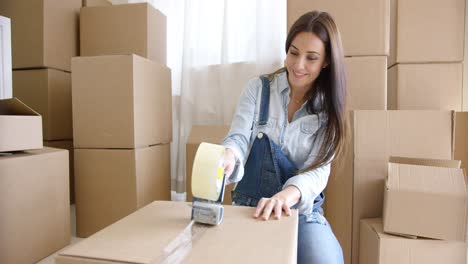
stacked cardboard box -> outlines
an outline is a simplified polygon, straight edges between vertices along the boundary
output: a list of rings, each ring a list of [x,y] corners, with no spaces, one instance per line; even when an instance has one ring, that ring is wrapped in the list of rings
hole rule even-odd
[[[34,263],[69,244],[70,240],[70,206],[68,200],[69,195],[68,154],[66,150],[62,150],[42,147],[42,131],[41,116],[17,99],[0,100],[0,163],[0,263],[10,264],[17,263]],[[26,254],[24,248],[28,249]]]
[[[360,241],[360,264],[378,263],[439,263],[443,261],[456,264],[465,264],[467,260],[466,251],[467,247],[466,240],[468,194],[463,170],[459,168],[461,161],[447,160],[437,160],[398,158],[391,158],[388,167],[388,176],[386,180],[384,201],[383,224],[381,219],[371,219],[361,220]]]
[[[462,89],[464,38],[465,12],[465,0],[454,0],[442,1],[432,0],[428,1],[422,0],[407,1],[391,0],[391,43],[390,47],[388,88],[389,92],[388,101],[389,109],[444,109],[462,111]]]
[[[190,221],[191,207],[187,203],[165,201],[156,201],[77,244],[62,251],[56,258],[56,264],[101,263],[222,263],[297,263],[297,254],[298,216],[297,211],[293,209],[293,214],[278,221],[270,221],[266,222],[252,218],[254,208],[234,206],[225,206],[224,219],[220,226],[202,226],[196,223],[192,225]]]
[[[77,235],[85,238],[155,200],[170,200],[170,145],[172,134],[171,76],[170,69],[165,66],[166,46],[166,17],[148,4],[129,4],[114,6],[110,5],[87,7],[82,8],[80,15],[80,27],[81,57],[72,58],[72,95],[75,172],[76,213],[77,217]]]
[[[61,1],[55,0],[40,0],[26,1],[6,0],[0,2],[0,14],[11,17],[12,34],[13,86],[13,95],[18,98],[41,114],[43,118],[43,139],[45,145],[57,145],[56,141],[72,141],[71,89],[70,68],[71,58],[78,54],[78,15],[82,4],[80,0]],[[72,192],[73,176],[70,172],[70,195]],[[73,201],[72,194],[69,200]],[[74,163],[70,159],[70,164]]]

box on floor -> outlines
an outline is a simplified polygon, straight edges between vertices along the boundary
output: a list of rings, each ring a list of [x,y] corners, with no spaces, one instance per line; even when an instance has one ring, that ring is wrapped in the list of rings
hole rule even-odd
[[[2,0],[0,3],[0,15],[11,18],[12,36],[12,61],[13,69],[47,67],[54,68],[66,71],[70,71],[70,59],[78,54],[78,24],[79,12],[82,4],[82,0],[32,0],[28,1],[8,0]]]
[[[187,141],[186,150],[186,187],[187,201],[192,201],[191,182],[193,164],[199,145],[203,142],[215,144],[222,144],[224,137],[226,137],[229,131],[229,126],[192,126],[192,128]],[[223,204],[232,204],[231,195],[231,191],[234,187],[234,184],[229,184],[231,185],[226,186],[224,199]]]
[[[359,220],[363,218],[382,217],[384,190],[384,180],[387,174],[387,164],[390,156],[423,157],[438,159],[452,159],[452,128],[453,112],[447,111],[352,111],[350,117],[352,138],[346,155],[332,165],[332,173],[326,189],[326,215],[343,249],[346,263],[358,263],[359,247]]]
[[[39,150],[20,152],[13,154],[0,154],[0,263],[7,264],[25,264],[34,263],[60,249],[64,247],[70,243],[70,206],[68,201],[69,195],[69,184],[68,151],[50,148],[44,148]]]
[[[328,12],[335,20],[341,34],[345,56],[388,56],[389,52],[390,39],[390,9],[389,0],[350,0],[346,1],[336,0],[317,0],[313,1],[305,0],[287,0],[287,31],[299,17],[307,12],[315,10],[324,11]]]
[[[77,237],[86,237],[96,232],[155,200],[170,200],[170,144],[165,144],[148,147],[133,149],[75,149],[75,198],[77,223]]]
[[[40,115],[15,97],[10,99],[0,99],[0,126],[2,130],[0,134],[0,152],[5,152],[18,151],[32,149],[39,149],[43,147],[42,138],[42,119]]]
[[[167,52],[166,41],[167,36],[166,21],[166,16],[146,2],[139,4],[130,4],[106,6],[85,7],[81,9],[80,16],[80,48],[81,56],[115,55],[124,54],[136,54],[165,65]]]
[[[75,148],[131,148],[144,147],[152,145],[169,143],[172,139],[172,105],[171,76],[170,69],[163,65],[136,55],[117,55],[113,56],[77,57],[72,59],[72,90],[73,132]]]
[[[74,156],[73,141],[69,140],[59,140],[57,141],[45,141],[43,142],[44,146],[60,149],[64,149],[68,150],[69,156],[69,172],[70,200],[70,204],[74,204],[75,202],[74,177]]]
[[[361,226],[360,236],[361,238],[360,245],[359,264],[388,264],[403,263],[414,264],[418,263],[433,264],[445,263],[456,264],[467,264],[467,244],[459,241],[448,241],[428,239],[418,239],[408,238],[387,234],[383,232],[382,219],[363,219],[360,224]]]
[[[42,115],[43,125],[43,134],[44,140],[69,140],[73,138],[72,119],[71,74],[67,72],[50,69],[34,69],[30,70],[17,70],[13,71],[13,95]]]
[[[399,63],[445,62],[462,62],[464,53],[465,0],[448,0],[444,1],[432,0],[414,0],[410,1],[402,0],[391,0],[390,45],[389,66]]]
[[[453,110],[460,111],[462,107],[463,75],[463,63],[426,63],[424,64],[397,64],[388,69],[388,109],[393,110]]]
[[[296,211],[289,217],[284,217],[277,221],[264,221],[252,218],[254,208],[226,205],[223,221],[219,226],[196,226],[185,229],[190,222],[191,208],[188,203],[156,201],[103,230],[73,246],[62,251],[56,259],[56,264],[62,264],[133,263],[171,263],[187,253],[183,263],[262,263],[297,263],[297,248],[298,216]],[[181,241],[188,243],[186,247],[182,246],[172,251],[168,244],[177,239],[174,245]],[[189,241],[177,236],[182,232],[189,236]]]

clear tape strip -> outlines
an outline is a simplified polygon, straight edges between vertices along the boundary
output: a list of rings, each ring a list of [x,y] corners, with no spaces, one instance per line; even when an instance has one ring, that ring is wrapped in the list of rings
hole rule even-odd
[[[199,239],[207,229],[208,227],[207,225],[196,223],[192,220],[183,231],[164,248],[164,252],[159,256],[153,260],[148,263],[151,264],[177,264],[182,263],[186,256],[191,252],[193,243]]]

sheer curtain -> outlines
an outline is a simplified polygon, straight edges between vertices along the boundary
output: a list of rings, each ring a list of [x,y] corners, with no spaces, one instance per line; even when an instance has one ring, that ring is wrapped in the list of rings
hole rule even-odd
[[[125,2],[148,2],[161,11],[167,16],[168,34],[168,66],[172,71],[173,107],[173,141],[171,146],[172,190],[178,193],[185,193],[185,147],[192,125],[229,125],[241,92],[248,80],[260,74],[271,72],[282,66],[285,57],[284,44],[286,37],[286,0],[149,0],[145,1],[135,0],[128,0]]]

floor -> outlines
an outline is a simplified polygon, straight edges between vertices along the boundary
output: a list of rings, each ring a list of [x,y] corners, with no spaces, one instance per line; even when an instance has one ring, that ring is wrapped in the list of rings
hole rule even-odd
[[[82,240],[82,238],[77,238],[76,235],[76,221],[75,206],[73,205],[71,205],[71,229],[71,233],[72,237],[71,238],[71,242],[70,246]],[[64,247],[66,248],[62,249],[47,257],[36,263],[39,264],[55,264],[55,260],[54,259],[60,251],[61,251],[68,247]]]

